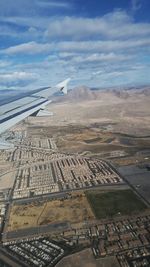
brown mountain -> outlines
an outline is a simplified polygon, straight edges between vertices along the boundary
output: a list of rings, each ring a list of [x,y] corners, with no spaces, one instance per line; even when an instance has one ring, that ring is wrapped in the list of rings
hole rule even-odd
[[[68,91],[68,94],[62,97],[63,96],[55,96],[53,99],[54,102],[79,102],[95,100],[99,100],[103,99],[107,101],[107,97],[118,100],[124,100],[130,98],[131,96],[133,97],[139,95],[149,96],[150,94],[150,87],[136,88],[130,89],[126,88],[118,89],[106,89],[92,90],[88,87],[84,86],[80,86]]]

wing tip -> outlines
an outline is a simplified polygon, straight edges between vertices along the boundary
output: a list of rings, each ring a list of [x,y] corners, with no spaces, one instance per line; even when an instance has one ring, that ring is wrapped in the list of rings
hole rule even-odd
[[[65,94],[67,94],[67,88],[68,90],[67,86],[71,79],[72,78],[67,78],[67,79],[63,81],[56,85],[56,87],[60,89],[60,91],[64,93]]]

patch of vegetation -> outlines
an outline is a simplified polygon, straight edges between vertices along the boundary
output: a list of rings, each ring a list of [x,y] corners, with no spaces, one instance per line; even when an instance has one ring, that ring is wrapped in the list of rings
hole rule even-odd
[[[112,217],[118,215],[129,215],[144,211],[147,207],[138,197],[133,191],[129,189],[130,190],[121,190],[106,192],[101,192],[97,190],[93,191],[87,191],[86,194],[88,200],[97,219]]]
[[[87,139],[83,141],[88,144],[97,142],[102,140],[103,139],[99,137],[95,137],[97,138]]]

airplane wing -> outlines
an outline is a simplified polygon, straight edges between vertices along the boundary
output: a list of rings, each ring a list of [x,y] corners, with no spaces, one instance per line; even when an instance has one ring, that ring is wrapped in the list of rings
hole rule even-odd
[[[46,105],[50,103],[51,101],[50,97],[56,92],[59,90],[63,92],[65,95],[67,92],[67,85],[70,80],[69,77],[68,79],[58,84],[54,87],[48,87],[42,88],[32,91],[17,95],[16,96],[8,97],[4,100],[0,99],[0,134],[2,134],[3,133],[16,124],[32,114],[37,115],[40,110],[44,109]],[[4,144],[0,142],[0,147],[1,149],[1,143],[3,148]]]

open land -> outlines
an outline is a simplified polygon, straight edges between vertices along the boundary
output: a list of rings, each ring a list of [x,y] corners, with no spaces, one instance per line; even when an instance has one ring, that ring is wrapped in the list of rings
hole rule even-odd
[[[96,96],[87,89],[80,88],[81,90],[78,89],[76,94],[72,96],[73,92],[62,102],[56,102],[50,105],[48,109],[53,110],[54,115],[48,118],[37,118],[33,120],[33,118],[29,118],[26,124],[29,136],[43,136],[53,137],[56,143],[58,148],[61,152],[72,153],[79,153],[84,155],[111,159],[114,163],[122,165],[131,164],[137,162],[145,161],[145,159],[150,153],[150,121],[149,110],[150,100],[148,96],[140,92],[125,92],[126,96],[110,91],[100,91]],[[40,132],[41,126],[43,127]]]
[[[7,231],[13,231],[19,229],[31,227],[35,227],[41,225],[51,224],[67,221],[71,223],[78,223],[88,219],[93,219],[94,217],[93,213],[84,193],[80,192],[81,193],[73,193],[68,199],[64,199],[47,201],[38,201],[20,205],[14,204],[11,209]]]
[[[65,266],[69,267],[85,265],[91,267],[104,266],[145,266],[150,264],[149,234],[150,230],[149,223],[150,219],[149,210],[149,194],[150,190],[148,181],[149,175],[150,153],[150,122],[149,109],[150,101],[148,92],[128,91],[123,92],[109,91],[92,92],[85,88],[80,88],[64,97],[63,102],[56,99],[55,103],[51,104],[48,108],[55,115],[46,117],[29,118],[15,127],[6,137],[17,145],[14,150],[0,152],[0,175],[1,187],[0,198],[1,202],[0,209],[1,226],[3,231],[2,241],[4,245],[0,247],[3,256],[8,256],[21,266],[30,267],[40,266],[46,267],[49,262],[52,267],[66,255],[76,253],[71,256],[66,257],[58,263],[58,267]],[[87,247],[92,249],[87,249],[81,252],[74,253]],[[144,204],[142,198],[146,199]],[[92,255],[98,260],[96,262]],[[113,167],[117,167],[118,171]]]
[[[6,171],[8,172],[0,176],[0,190],[6,189],[8,188],[12,188],[15,180],[15,172]]]
[[[102,124],[113,124],[110,128],[114,129],[115,132],[117,132],[140,136],[149,135],[150,126],[149,109],[150,100],[148,96],[141,92],[135,91],[129,91],[125,93],[129,94],[125,98],[121,93],[120,95],[113,91],[106,91],[92,92],[85,88],[79,88],[71,92],[65,98],[61,98],[61,102],[57,102],[53,103],[49,106],[49,110],[53,111],[54,116],[47,118],[43,121],[39,118],[33,123],[37,126],[40,122],[41,127],[45,125],[45,120],[47,126],[52,125],[58,126],[62,126],[70,124],[77,125],[90,125],[95,123]]]
[[[85,221],[92,222],[96,219],[107,219],[115,217],[134,215],[141,213],[148,210],[147,206],[146,206],[132,190],[128,189],[119,190],[115,189],[107,189],[106,191],[99,189],[94,190],[82,191],[71,193],[65,195],[59,199],[55,197],[50,200],[40,199],[32,201],[27,200],[27,201],[14,202],[12,205],[9,217],[9,221],[7,227],[4,231],[8,232],[35,227],[40,227],[46,225],[56,225],[60,223],[68,223],[77,227],[83,227]]]
[[[123,166],[119,168],[119,171],[124,177],[130,186],[133,186],[133,188],[136,188],[136,191],[147,200],[148,203],[150,203],[150,171],[149,164],[143,163],[145,164],[140,164],[127,166]]]
[[[133,191],[129,190],[120,190],[109,192],[100,192],[97,190],[95,191],[87,191],[86,193],[88,200],[97,219],[102,219],[119,215],[129,215],[138,214],[138,212],[141,212],[147,209],[146,205],[137,197]]]

